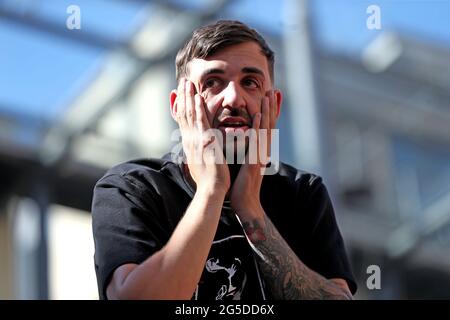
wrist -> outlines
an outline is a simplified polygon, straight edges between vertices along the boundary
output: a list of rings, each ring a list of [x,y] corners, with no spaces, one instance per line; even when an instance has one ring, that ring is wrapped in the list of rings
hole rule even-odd
[[[249,201],[241,201],[237,204],[232,202],[231,205],[241,220],[242,221],[248,221],[260,218],[262,218],[264,214],[264,210],[258,198],[257,200]]]
[[[211,199],[215,199],[223,201],[225,197],[227,191],[222,188],[218,187],[211,186],[205,185],[199,185],[196,190],[195,195],[198,196],[205,198]]]

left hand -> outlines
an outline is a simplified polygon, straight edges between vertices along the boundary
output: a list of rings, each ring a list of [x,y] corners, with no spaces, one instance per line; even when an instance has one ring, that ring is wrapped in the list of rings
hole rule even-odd
[[[261,113],[254,114],[252,128],[257,133],[250,135],[249,146],[245,161],[242,165],[230,191],[230,197],[231,205],[241,219],[245,219],[257,218],[258,213],[263,212],[260,202],[260,191],[263,178],[264,168],[270,159],[271,137],[271,130],[275,127],[277,108],[277,104],[276,97],[273,90],[269,90],[262,99]],[[249,163],[249,159],[255,158],[255,156],[249,157],[249,153],[257,151],[256,159],[256,163]],[[260,136],[260,129],[266,129],[266,136]],[[251,148],[252,143],[256,145],[256,148]]]

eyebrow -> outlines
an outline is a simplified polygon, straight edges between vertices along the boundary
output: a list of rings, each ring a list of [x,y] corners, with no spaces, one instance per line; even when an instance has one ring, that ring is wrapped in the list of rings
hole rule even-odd
[[[245,67],[240,70],[244,73],[257,74],[265,78],[263,71],[255,67]],[[225,74],[225,72],[223,69],[217,68],[211,68],[206,70],[201,74],[201,78],[203,78],[206,76],[213,74]]]
[[[244,67],[242,70],[242,72],[247,73],[256,74],[261,75],[264,79],[265,77],[263,71],[255,67]]]
[[[225,74],[225,71],[221,69],[217,68],[211,68],[206,70],[201,74],[201,78],[205,78],[204,77],[209,75],[212,74]]]

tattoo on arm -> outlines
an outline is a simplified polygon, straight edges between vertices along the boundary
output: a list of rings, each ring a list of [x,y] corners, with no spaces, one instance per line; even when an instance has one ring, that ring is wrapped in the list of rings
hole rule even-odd
[[[264,276],[265,280],[275,299],[352,299],[351,293],[305,266],[292,250],[279,233],[268,217],[264,214],[264,218],[256,219],[244,222],[242,225],[250,243],[259,258],[258,262]]]

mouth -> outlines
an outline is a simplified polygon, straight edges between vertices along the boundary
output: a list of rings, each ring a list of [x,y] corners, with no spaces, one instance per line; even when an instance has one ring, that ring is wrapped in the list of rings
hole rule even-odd
[[[219,124],[218,128],[224,130],[226,131],[224,132],[233,132],[237,130],[246,130],[250,127],[248,122],[243,118],[239,117],[228,117],[219,123]]]

